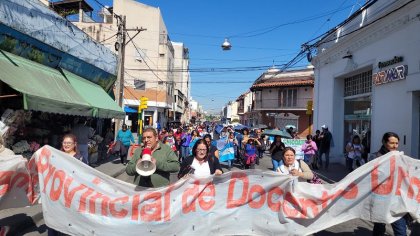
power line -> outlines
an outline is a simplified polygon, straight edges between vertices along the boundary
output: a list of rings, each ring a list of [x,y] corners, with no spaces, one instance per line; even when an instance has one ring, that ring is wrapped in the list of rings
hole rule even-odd
[[[162,82],[164,82],[155,72],[148,64],[139,51],[138,47],[134,43],[132,40],[132,39],[128,33],[127,34],[127,35],[130,39],[137,52],[141,58],[142,58],[146,65],[149,69],[156,77],[157,78]]]
[[[329,16],[328,17],[326,21],[313,33],[311,37],[312,37],[318,33],[319,30],[320,32],[321,28],[322,28],[329,22],[330,22],[332,17],[333,17],[336,12],[333,13]],[[339,8],[340,8],[349,0],[345,0],[340,4]],[[351,11],[353,10],[354,6],[353,4]]]
[[[367,24],[352,31],[345,34],[341,35],[336,38],[329,40],[323,41],[319,41],[319,44],[316,44],[316,48],[317,47],[322,44],[323,44],[340,39],[344,37],[352,34],[366,28],[367,27],[388,16],[403,8],[411,3],[415,1],[416,0],[412,0],[408,2],[401,6],[386,14]],[[314,44],[313,46],[315,46]]]
[[[326,16],[332,14],[330,13],[335,13],[346,9],[352,6],[346,6],[346,7],[328,12],[321,15],[315,16],[310,17],[299,20],[297,20],[290,22],[285,23],[270,27],[263,29],[252,31],[245,33],[230,36],[227,38],[247,38],[254,37],[269,33],[282,27],[301,23],[314,20],[325,17]],[[262,32],[249,35],[247,35],[247,34],[260,31],[263,30]],[[245,36],[240,36],[243,35]]]
[[[98,42],[98,43],[102,43],[118,35],[118,33],[115,34],[103,40]]]
[[[127,70],[138,71],[147,71],[168,72],[218,72],[247,71],[249,71],[268,70],[269,68],[276,67],[284,66],[286,64],[280,64],[276,65],[269,65],[259,66],[239,67],[221,67],[207,68],[203,68],[175,69],[170,70],[164,69],[151,69],[149,66],[149,69],[135,68],[127,68]]]

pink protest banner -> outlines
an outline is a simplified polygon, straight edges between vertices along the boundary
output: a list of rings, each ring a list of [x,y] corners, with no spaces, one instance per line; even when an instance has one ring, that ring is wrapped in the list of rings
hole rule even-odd
[[[139,191],[136,186],[112,178],[101,173],[55,149],[45,146],[31,158],[37,170],[37,175],[31,170],[32,183],[39,184],[39,188],[45,221],[47,225],[64,233],[75,235],[137,235],[141,234],[154,235],[165,235],[169,234],[186,235],[208,234],[217,235],[259,235],[264,234],[307,235],[356,218],[377,222],[392,222],[408,212],[416,219],[420,218],[420,178],[420,161],[413,159],[398,152],[392,152],[359,168],[338,183],[317,185],[298,181],[293,177],[279,175],[275,172],[247,171],[239,171],[229,172],[221,176],[198,179],[193,176],[183,179],[167,187]]]

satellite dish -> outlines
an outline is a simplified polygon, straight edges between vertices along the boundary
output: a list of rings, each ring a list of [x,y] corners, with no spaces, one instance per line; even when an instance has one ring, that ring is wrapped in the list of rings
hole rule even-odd
[[[232,46],[228,39],[226,37],[225,39],[221,46],[223,50],[230,50]]]

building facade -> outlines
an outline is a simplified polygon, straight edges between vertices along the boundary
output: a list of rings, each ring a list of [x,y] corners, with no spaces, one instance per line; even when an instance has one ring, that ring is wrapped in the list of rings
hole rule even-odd
[[[189,51],[182,42],[173,42],[174,52],[174,80],[175,96],[174,109],[175,113],[174,120],[183,123],[189,123],[188,112],[189,101],[191,85],[189,69]]]
[[[390,131],[396,132],[400,137],[399,149],[407,155],[418,158],[420,151],[419,140],[420,126],[420,44],[420,34],[416,33],[420,28],[419,14],[420,10],[420,2],[404,0],[398,1],[386,0],[382,1],[370,1],[351,16],[314,45],[318,53],[312,62],[315,67],[315,77],[314,126],[319,129],[324,123],[329,126],[335,141],[335,145],[332,150],[334,155],[342,155],[346,143],[355,135],[360,135],[370,147],[370,152],[375,152],[381,147],[381,139],[384,133]]]
[[[283,129],[287,125],[294,125],[297,129],[298,134],[303,137],[312,132],[310,129],[312,122],[311,112],[307,113],[307,108],[308,102],[312,102],[313,94],[314,76],[312,68],[300,70],[280,72],[279,70],[271,68],[260,76],[254,83],[250,89],[254,92],[255,104],[252,114],[254,124],[264,124],[269,127]]]
[[[253,94],[251,91],[247,91],[241,95],[236,99],[237,106],[237,110],[236,114],[238,117],[241,124],[248,126],[252,126],[256,124],[252,114],[253,100]]]
[[[115,51],[115,44],[117,40],[116,34],[118,30],[117,26],[118,20],[112,16],[111,11],[116,14],[122,16],[126,16],[126,28],[132,30],[128,32],[127,42],[130,41],[126,46],[125,55],[124,105],[132,108],[137,109],[140,97],[144,96],[148,98],[148,107],[144,112],[144,125],[154,126],[159,122],[163,128],[169,122],[177,119],[176,113],[181,109],[178,105],[184,103],[177,101],[184,100],[186,96],[182,89],[176,92],[175,87],[175,49],[169,37],[168,31],[159,8],[149,6],[133,0],[121,0],[113,2],[113,6],[107,9],[103,8],[100,13],[101,22],[95,22],[81,18],[73,23],[97,41],[102,43],[111,49]],[[188,66],[188,57],[183,56],[182,60],[183,66]],[[131,29],[145,29],[135,36],[136,32]],[[132,130],[136,130],[137,122],[132,122],[133,126]],[[135,115],[133,113],[133,120],[136,120]],[[179,98],[176,102],[175,97]],[[185,47],[182,46],[185,53]]]

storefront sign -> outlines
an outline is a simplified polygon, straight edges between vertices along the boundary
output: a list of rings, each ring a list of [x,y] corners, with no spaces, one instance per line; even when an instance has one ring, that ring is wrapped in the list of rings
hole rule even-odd
[[[403,57],[400,57],[396,56],[392,59],[387,61],[381,62],[378,63],[378,66],[380,69],[392,65],[399,63],[403,61]]]
[[[408,65],[401,65],[396,67],[381,71],[372,75],[373,83],[376,85],[385,84],[387,83],[396,81],[406,79],[408,72]]]

